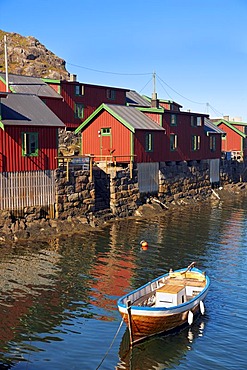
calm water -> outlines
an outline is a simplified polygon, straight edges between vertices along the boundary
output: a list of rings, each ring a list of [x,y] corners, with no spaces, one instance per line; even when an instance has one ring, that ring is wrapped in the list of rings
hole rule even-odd
[[[247,369],[246,357],[247,339],[246,325],[247,269],[247,199],[234,199],[227,202],[221,202],[213,206],[205,205],[192,208],[183,208],[172,214],[165,212],[149,221],[131,219],[113,223],[104,229],[76,238],[50,240],[48,245],[31,248],[1,249],[0,260],[1,287],[0,304],[0,369],[27,370],[64,370],[129,369],[133,370],[168,369],[225,369]],[[135,347],[132,351],[128,351],[128,338],[124,324],[115,338],[121,319],[116,307],[117,298],[126,292],[169,270],[186,266],[195,260],[199,268],[206,270],[211,279],[211,287],[205,303],[207,313],[192,326],[174,335],[155,338]],[[145,238],[149,244],[148,251],[141,251],[139,242]]]

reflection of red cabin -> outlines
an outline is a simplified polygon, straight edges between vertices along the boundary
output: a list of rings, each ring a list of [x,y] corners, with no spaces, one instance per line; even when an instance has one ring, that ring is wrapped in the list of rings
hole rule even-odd
[[[117,262],[112,255],[110,258],[106,257],[103,257],[98,260],[97,264],[95,264],[92,273],[94,277],[93,289],[90,295],[96,300],[97,306],[106,309],[112,309],[113,300],[112,299],[113,296],[119,297],[125,294],[127,288],[129,288],[130,282],[132,275],[131,273],[134,269],[134,265],[133,261],[121,259],[117,258]],[[102,274],[102,264],[104,266],[103,277]],[[115,301],[114,303],[114,309],[115,307]]]
[[[107,156],[111,155],[116,156],[119,162],[129,161],[130,156],[134,156],[134,162],[158,162],[164,160],[164,144],[165,130],[152,120],[136,108],[126,106],[102,104],[90,117],[81,124],[75,132],[82,132],[82,154],[93,154],[96,156]]]

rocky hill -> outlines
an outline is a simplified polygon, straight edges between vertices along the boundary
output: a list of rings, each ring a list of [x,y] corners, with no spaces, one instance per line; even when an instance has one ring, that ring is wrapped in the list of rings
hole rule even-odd
[[[38,77],[56,79],[69,79],[69,73],[65,67],[65,61],[50,51],[33,36],[24,37],[16,33],[10,33],[0,30],[0,71],[5,72],[5,63],[4,40],[4,35],[7,35],[8,55],[8,72],[10,73]]]

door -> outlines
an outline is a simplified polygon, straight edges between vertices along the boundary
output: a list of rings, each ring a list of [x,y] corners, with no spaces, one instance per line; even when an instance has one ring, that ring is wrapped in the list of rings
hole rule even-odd
[[[100,152],[101,156],[108,156],[112,154],[112,143],[111,128],[101,128],[100,143]]]

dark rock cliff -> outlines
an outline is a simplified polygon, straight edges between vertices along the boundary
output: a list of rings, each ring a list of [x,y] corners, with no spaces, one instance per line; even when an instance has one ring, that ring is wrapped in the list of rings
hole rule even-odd
[[[16,33],[10,33],[0,30],[0,71],[5,72],[5,63],[4,40],[4,35],[7,35],[8,55],[8,72],[10,73],[29,76],[46,78],[57,79],[69,79],[69,73],[65,67],[66,62],[50,51],[33,36],[24,37]]]

